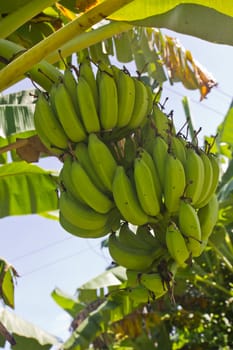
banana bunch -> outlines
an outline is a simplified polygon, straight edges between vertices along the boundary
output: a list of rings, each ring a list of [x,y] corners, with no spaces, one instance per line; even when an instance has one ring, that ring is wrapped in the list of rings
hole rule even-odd
[[[107,133],[109,139],[118,137],[123,133],[128,133],[141,125],[152,110],[153,95],[151,89],[146,86],[141,80],[135,77],[131,77],[127,71],[119,69],[115,66],[109,66],[103,63],[99,64],[96,75],[95,75],[89,60],[84,60],[79,66],[76,80],[71,70],[67,68],[61,77],[59,83],[53,85],[50,93],[45,93],[39,92],[35,108],[34,120],[36,129],[41,140],[49,150],[56,154],[60,154],[68,149],[70,145],[85,141],[90,133]]]
[[[147,230],[147,234],[141,234],[135,233],[129,226],[126,222],[121,225],[120,229],[116,232],[111,233],[108,239],[108,246],[110,254],[114,261],[118,264],[128,269],[140,272],[150,270],[150,268],[164,256],[166,251],[165,250],[155,236],[145,227],[144,230]]]
[[[112,231],[116,231],[120,226],[120,214],[114,202],[111,191],[111,187],[112,179],[116,169],[117,164],[108,147],[94,134],[90,134],[88,138],[88,143],[81,142],[77,143],[75,148],[72,154],[66,154],[63,166],[59,175],[60,188],[59,205],[60,210],[59,215],[60,222],[63,228],[70,233],[81,237],[92,238],[102,237]]]
[[[125,267],[129,273],[130,297],[136,300],[144,300],[149,297],[158,298],[167,293],[172,294],[173,266],[184,267],[194,258],[200,256],[207,244],[218,218],[218,201],[215,193],[219,178],[219,166],[215,156],[188,141],[181,133],[177,133],[171,115],[167,115],[155,104],[152,90],[139,79],[131,76],[126,71],[102,62],[98,64],[95,74],[89,60],[83,60],[77,70],[77,78],[70,69],[66,69],[59,82],[53,86],[49,93],[39,92],[34,115],[35,126],[39,136],[48,149],[59,156],[63,163],[59,176],[59,218],[61,226],[69,233],[84,238],[98,238],[108,235],[108,246],[111,257],[117,264]]]

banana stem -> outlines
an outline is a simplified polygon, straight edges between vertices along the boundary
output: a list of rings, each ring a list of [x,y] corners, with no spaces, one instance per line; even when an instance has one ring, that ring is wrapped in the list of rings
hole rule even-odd
[[[133,26],[127,23],[121,22],[112,22],[108,24],[100,27],[94,30],[81,34],[68,42],[60,48],[61,53],[63,58],[70,56],[74,52],[78,52],[88,47],[104,40],[112,37],[117,34],[127,31],[133,28]],[[61,59],[57,51],[53,51],[46,57],[46,61],[51,63],[55,63]]]
[[[195,279],[197,282],[201,282],[202,283],[210,286],[219,290],[223,292],[227,295],[231,297],[233,296],[233,293],[222,286],[218,284],[214,281],[211,281],[202,277],[198,275],[196,275]]]
[[[6,88],[12,85],[12,81],[15,82],[33,67],[37,64],[52,51],[52,52],[61,48],[64,44],[78,35],[84,32],[92,26],[108,16],[123,6],[132,1],[133,0],[107,0],[100,3],[60,29],[21,55],[0,71],[0,91],[2,91]]]
[[[53,0],[33,0],[35,1],[30,1],[24,5],[25,6],[19,8],[2,19],[1,18],[0,25],[0,38],[5,38],[7,37],[15,31],[21,26],[28,21],[33,17],[57,1]]]
[[[60,74],[59,70],[52,65],[45,61],[41,61],[40,63],[32,67],[29,71],[29,77],[33,80],[43,88],[49,92],[52,82],[58,82]],[[21,53],[25,51],[25,48],[8,40],[0,39],[0,60],[3,64],[7,64]],[[9,85],[12,85],[25,77],[22,76],[18,76],[14,78],[13,77]],[[46,78],[46,76],[49,77],[50,78]],[[8,86],[3,87],[7,88]],[[44,74],[40,73],[43,72]]]

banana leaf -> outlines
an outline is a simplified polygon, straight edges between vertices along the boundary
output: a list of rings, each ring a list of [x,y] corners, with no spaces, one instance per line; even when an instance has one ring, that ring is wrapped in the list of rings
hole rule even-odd
[[[133,24],[147,27],[166,28],[181,33],[198,37],[205,40],[217,43],[232,45],[233,43],[232,31],[233,23],[233,8],[231,2],[220,2],[216,0],[211,1],[211,3],[207,0],[191,0],[193,1],[165,0],[156,1],[150,0],[143,1],[143,7],[140,0],[136,0],[109,16],[109,19],[113,20],[129,22]]]
[[[0,212],[0,218],[12,215],[16,215],[37,214],[58,209],[58,199],[56,191],[57,185],[56,181],[57,177],[49,171],[46,171],[39,167],[22,161],[23,162],[16,162],[3,165],[0,168],[0,191],[1,195]]]
[[[38,327],[20,318],[20,317],[6,309],[0,309],[0,317],[1,323],[5,329],[5,334],[7,330],[8,338],[8,342],[11,341],[12,349],[17,350],[27,349],[28,350],[49,350],[53,344],[57,346],[60,344],[60,340],[56,337],[44,331]],[[3,334],[0,334],[0,342],[4,342]]]

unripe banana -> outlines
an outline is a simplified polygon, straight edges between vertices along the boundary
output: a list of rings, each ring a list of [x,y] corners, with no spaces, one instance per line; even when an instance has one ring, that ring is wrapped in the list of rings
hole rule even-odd
[[[76,190],[79,194],[82,199],[86,204],[97,212],[103,214],[107,213],[114,207],[114,203],[102,192],[96,187],[82,166],[79,162],[75,160],[72,164],[70,176],[73,184]]]
[[[134,225],[141,225],[145,224],[149,222],[149,218],[147,214],[143,210],[140,205],[136,192],[133,185],[125,172],[124,168],[121,166],[117,166],[114,177],[112,186],[112,190],[115,203],[125,220],[129,222]]]
[[[162,137],[158,136],[154,139],[153,151],[152,155],[153,159],[159,178],[161,186],[162,190],[163,188],[165,172],[166,157],[167,157],[168,146],[164,139]]]
[[[125,169],[132,168],[133,166],[134,160],[136,156],[136,153],[137,147],[135,139],[133,135],[129,135],[125,138],[124,147],[124,155],[123,160]]]
[[[116,232],[116,236],[119,242],[125,247],[129,247],[141,249],[151,250],[152,246],[140,239],[139,238],[129,226],[126,222],[122,224],[119,230],[119,231]]]
[[[35,127],[41,140],[49,149],[55,153],[59,151],[60,154],[60,149],[65,150],[68,146],[68,139],[59,121],[56,117],[53,111],[51,106],[43,93],[39,93],[37,101],[35,107],[34,117],[34,121]]]
[[[84,128],[79,117],[76,112],[71,98],[63,83],[59,83],[57,86],[55,95],[54,96],[54,103],[56,108],[56,112],[62,126],[66,134],[72,142],[78,142],[83,141],[86,137],[86,133]]]
[[[136,307],[137,307],[142,304],[148,303],[150,299],[150,294],[146,288],[140,285],[139,285],[132,288],[128,288],[128,294],[129,298],[133,301],[133,306]]]
[[[118,102],[117,87],[114,79],[112,75],[108,74],[106,71],[102,71],[98,70],[99,74],[97,81],[98,86],[99,102],[99,115],[101,126],[104,130],[109,130],[113,129],[116,125],[118,120]]]
[[[108,218],[108,214],[102,214],[98,213],[89,207],[82,204],[73,198],[65,191],[61,193],[59,200],[59,207],[61,212],[65,219],[73,225],[88,230],[94,230],[99,229],[106,225]]]
[[[141,241],[154,248],[155,249],[159,250],[161,247],[161,245],[157,237],[156,237],[152,234],[150,229],[148,225],[144,225],[142,226],[138,226],[136,232],[136,237]]]
[[[201,230],[201,240],[206,241],[208,240],[218,219],[218,212],[219,206],[217,196],[216,194],[213,194],[211,198],[208,203],[203,207],[199,209],[198,214]]]
[[[140,126],[143,122],[147,116],[148,107],[149,101],[148,92],[146,87],[144,83],[136,78],[133,78],[134,83],[135,87],[135,99],[134,106],[131,118],[128,124],[128,128],[130,129],[134,129]]]
[[[152,157],[149,152],[147,152],[144,148],[140,148],[139,151],[141,159],[146,163],[150,170],[153,178],[156,191],[159,203],[160,203],[161,206],[162,200],[162,188],[160,182],[159,176],[154,162]]]
[[[84,77],[80,76],[79,79],[76,90],[77,94],[77,99],[83,124],[87,132],[87,133],[96,132],[100,131],[100,124],[95,102],[91,87],[87,81]]]
[[[62,213],[60,210],[59,217],[59,221],[61,225],[65,230],[73,235],[83,238],[98,238],[103,237],[109,233],[110,231],[111,233],[111,228],[107,226],[108,225],[95,229],[87,229],[81,228],[69,222]]]
[[[135,99],[135,85],[133,79],[127,74],[123,71],[119,69],[116,80],[117,89],[118,101],[118,117],[116,126],[118,127],[122,127],[127,126],[131,118],[133,112]]]
[[[200,151],[200,156],[203,162],[204,168],[204,178],[202,190],[200,194],[200,196],[196,204],[195,205],[196,208],[199,208],[200,204],[202,207],[202,203],[205,202],[206,199],[209,198],[209,194],[211,190],[212,186],[213,178],[213,170],[210,158],[208,156],[204,151]]]
[[[152,119],[158,135],[162,136],[166,141],[169,133],[175,135],[175,129],[173,124],[171,120],[170,121],[166,114],[162,112],[160,108],[158,106],[154,105],[152,113]]]
[[[108,244],[109,252],[114,261],[118,264],[132,270],[140,271],[144,271],[148,269],[152,265],[154,258],[154,252],[150,249],[146,249],[131,247],[126,247],[120,242],[115,233],[111,233],[108,240]]]
[[[186,151],[186,155],[187,157],[185,165],[185,171],[187,188],[186,189],[185,196],[190,199],[193,206],[195,207],[195,205],[198,201],[200,197],[202,191],[204,180],[204,166],[201,158],[200,157],[193,148],[189,147],[188,147]]]
[[[142,145],[144,149],[152,155],[153,153],[154,142],[156,137],[156,131],[150,116],[148,116],[148,118],[141,128],[141,135]]]
[[[61,170],[59,175],[59,179],[61,184],[61,187],[67,191],[70,195],[79,201],[84,204],[84,202],[81,196],[80,195],[79,191],[76,190],[76,186],[74,186],[71,175],[71,171],[72,167],[73,159],[71,155],[66,155],[65,159],[64,160],[63,166]]]
[[[91,89],[92,93],[96,108],[97,111],[99,102],[98,101],[98,91],[95,77],[91,64],[89,60],[85,60],[80,64],[79,69],[79,77],[83,77],[88,83]]]
[[[186,185],[185,178],[185,173],[184,168],[180,160],[174,157],[171,153],[167,153],[167,157],[165,159],[165,163],[164,180],[163,184],[164,194],[164,203],[169,213],[173,214],[178,212],[180,204],[180,198],[184,195],[185,185]]]
[[[100,180],[98,175],[97,175],[92,163],[89,155],[88,150],[87,144],[84,143],[84,142],[81,142],[77,143],[74,150],[74,154],[77,159],[82,166],[85,170],[90,178],[97,188],[103,192],[107,191],[106,190],[106,188]]]
[[[170,143],[170,147],[171,151],[175,156],[176,157],[180,160],[183,165],[184,166],[185,166],[186,160],[186,155],[185,140],[184,142],[181,138],[181,136],[171,136],[167,138]]]
[[[59,221],[62,227],[68,232],[76,236],[83,238],[98,238],[103,237],[109,233],[120,227],[120,217],[119,213],[116,208],[114,208],[108,213],[108,217],[105,225],[102,227],[95,229],[84,229],[79,227],[79,226],[71,224],[64,216],[60,210],[59,214]]]
[[[201,233],[201,229],[199,219],[197,213],[197,211],[193,208],[191,204],[184,200],[181,200],[178,216],[179,228],[182,234],[187,238],[187,242],[186,244],[193,257],[198,257],[201,253],[202,248],[201,245],[201,239],[202,241]]]
[[[153,92],[151,86],[150,86],[146,84],[145,85],[147,90],[148,96],[148,106],[146,115],[148,116],[151,115],[153,109],[154,99],[155,97]]]
[[[79,117],[80,113],[80,110],[78,104],[76,92],[77,85],[77,81],[74,76],[71,70],[70,69],[66,69],[62,78],[62,81],[72,100],[76,112]],[[56,90],[55,88],[55,92],[56,94]]]
[[[147,164],[142,157],[136,157],[134,163],[134,178],[137,195],[141,206],[145,213],[151,216],[157,216],[160,212],[160,200],[158,197],[154,179],[151,171]]]
[[[179,265],[183,267],[187,264],[185,264],[190,255],[189,251],[186,244],[185,240],[179,229],[174,222],[172,222],[168,225],[166,233],[166,243],[168,251],[171,256],[177,263]]]
[[[208,194],[205,199],[200,202],[198,206],[200,208],[201,208],[208,204],[209,201],[215,192],[218,185],[219,180],[220,170],[217,158],[215,155],[210,153],[208,156],[210,160],[212,168],[212,178],[211,187],[209,190]]]
[[[96,134],[90,134],[88,138],[88,152],[91,162],[96,173],[102,183],[108,191],[112,192],[112,184],[117,165],[117,164],[112,154],[109,149],[105,144],[105,143],[100,140]]]
[[[157,299],[164,295],[167,291],[168,290],[166,286],[161,279],[159,273],[143,273],[142,275],[141,273],[140,280],[141,284],[149,290],[154,293],[154,297]]]

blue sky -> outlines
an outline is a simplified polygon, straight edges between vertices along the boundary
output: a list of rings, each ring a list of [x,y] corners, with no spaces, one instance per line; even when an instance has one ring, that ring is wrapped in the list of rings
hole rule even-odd
[[[12,217],[1,219],[1,255],[14,265],[20,276],[15,290],[16,314],[48,331],[65,339],[68,335],[69,318],[53,301],[50,294],[54,288],[58,287],[70,294],[74,294],[77,288],[83,283],[94,277],[103,271],[111,261],[106,251],[100,251],[100,245],[101,239],[95,240],[86,240],[77,238],[65,232],[56,221],[51,221],[35,215],[20,217]],[[167,110],[174,109],[174,121],[178,128],[184,121],[184,114],[181,101],[183,96],[188,96],[196,129],[202,126],[201,139],[205,135],[215,134],[217,125],[221,122],[229,107],[233,94],[232,72],[233,52],[233,47],[213,44],[196,38],[190,37],[169,31],[162,32],[177,37],[185,48],[190,50],[195,58],[212,74],[218,82],[218,87],[214,88],[204,101],[200,102],[200,96],[198,91],[191,91],[183,88],[181,84],[177,83],[173,86],[168,83],[164,83],[163,98],[168,97]],[[48,158],[38,164],[48,169],[60,170],[61,165],[57,160]],[[22,88],[30,88],[31,84],[27,82],[22,85],[11,87],[10,92]]]

